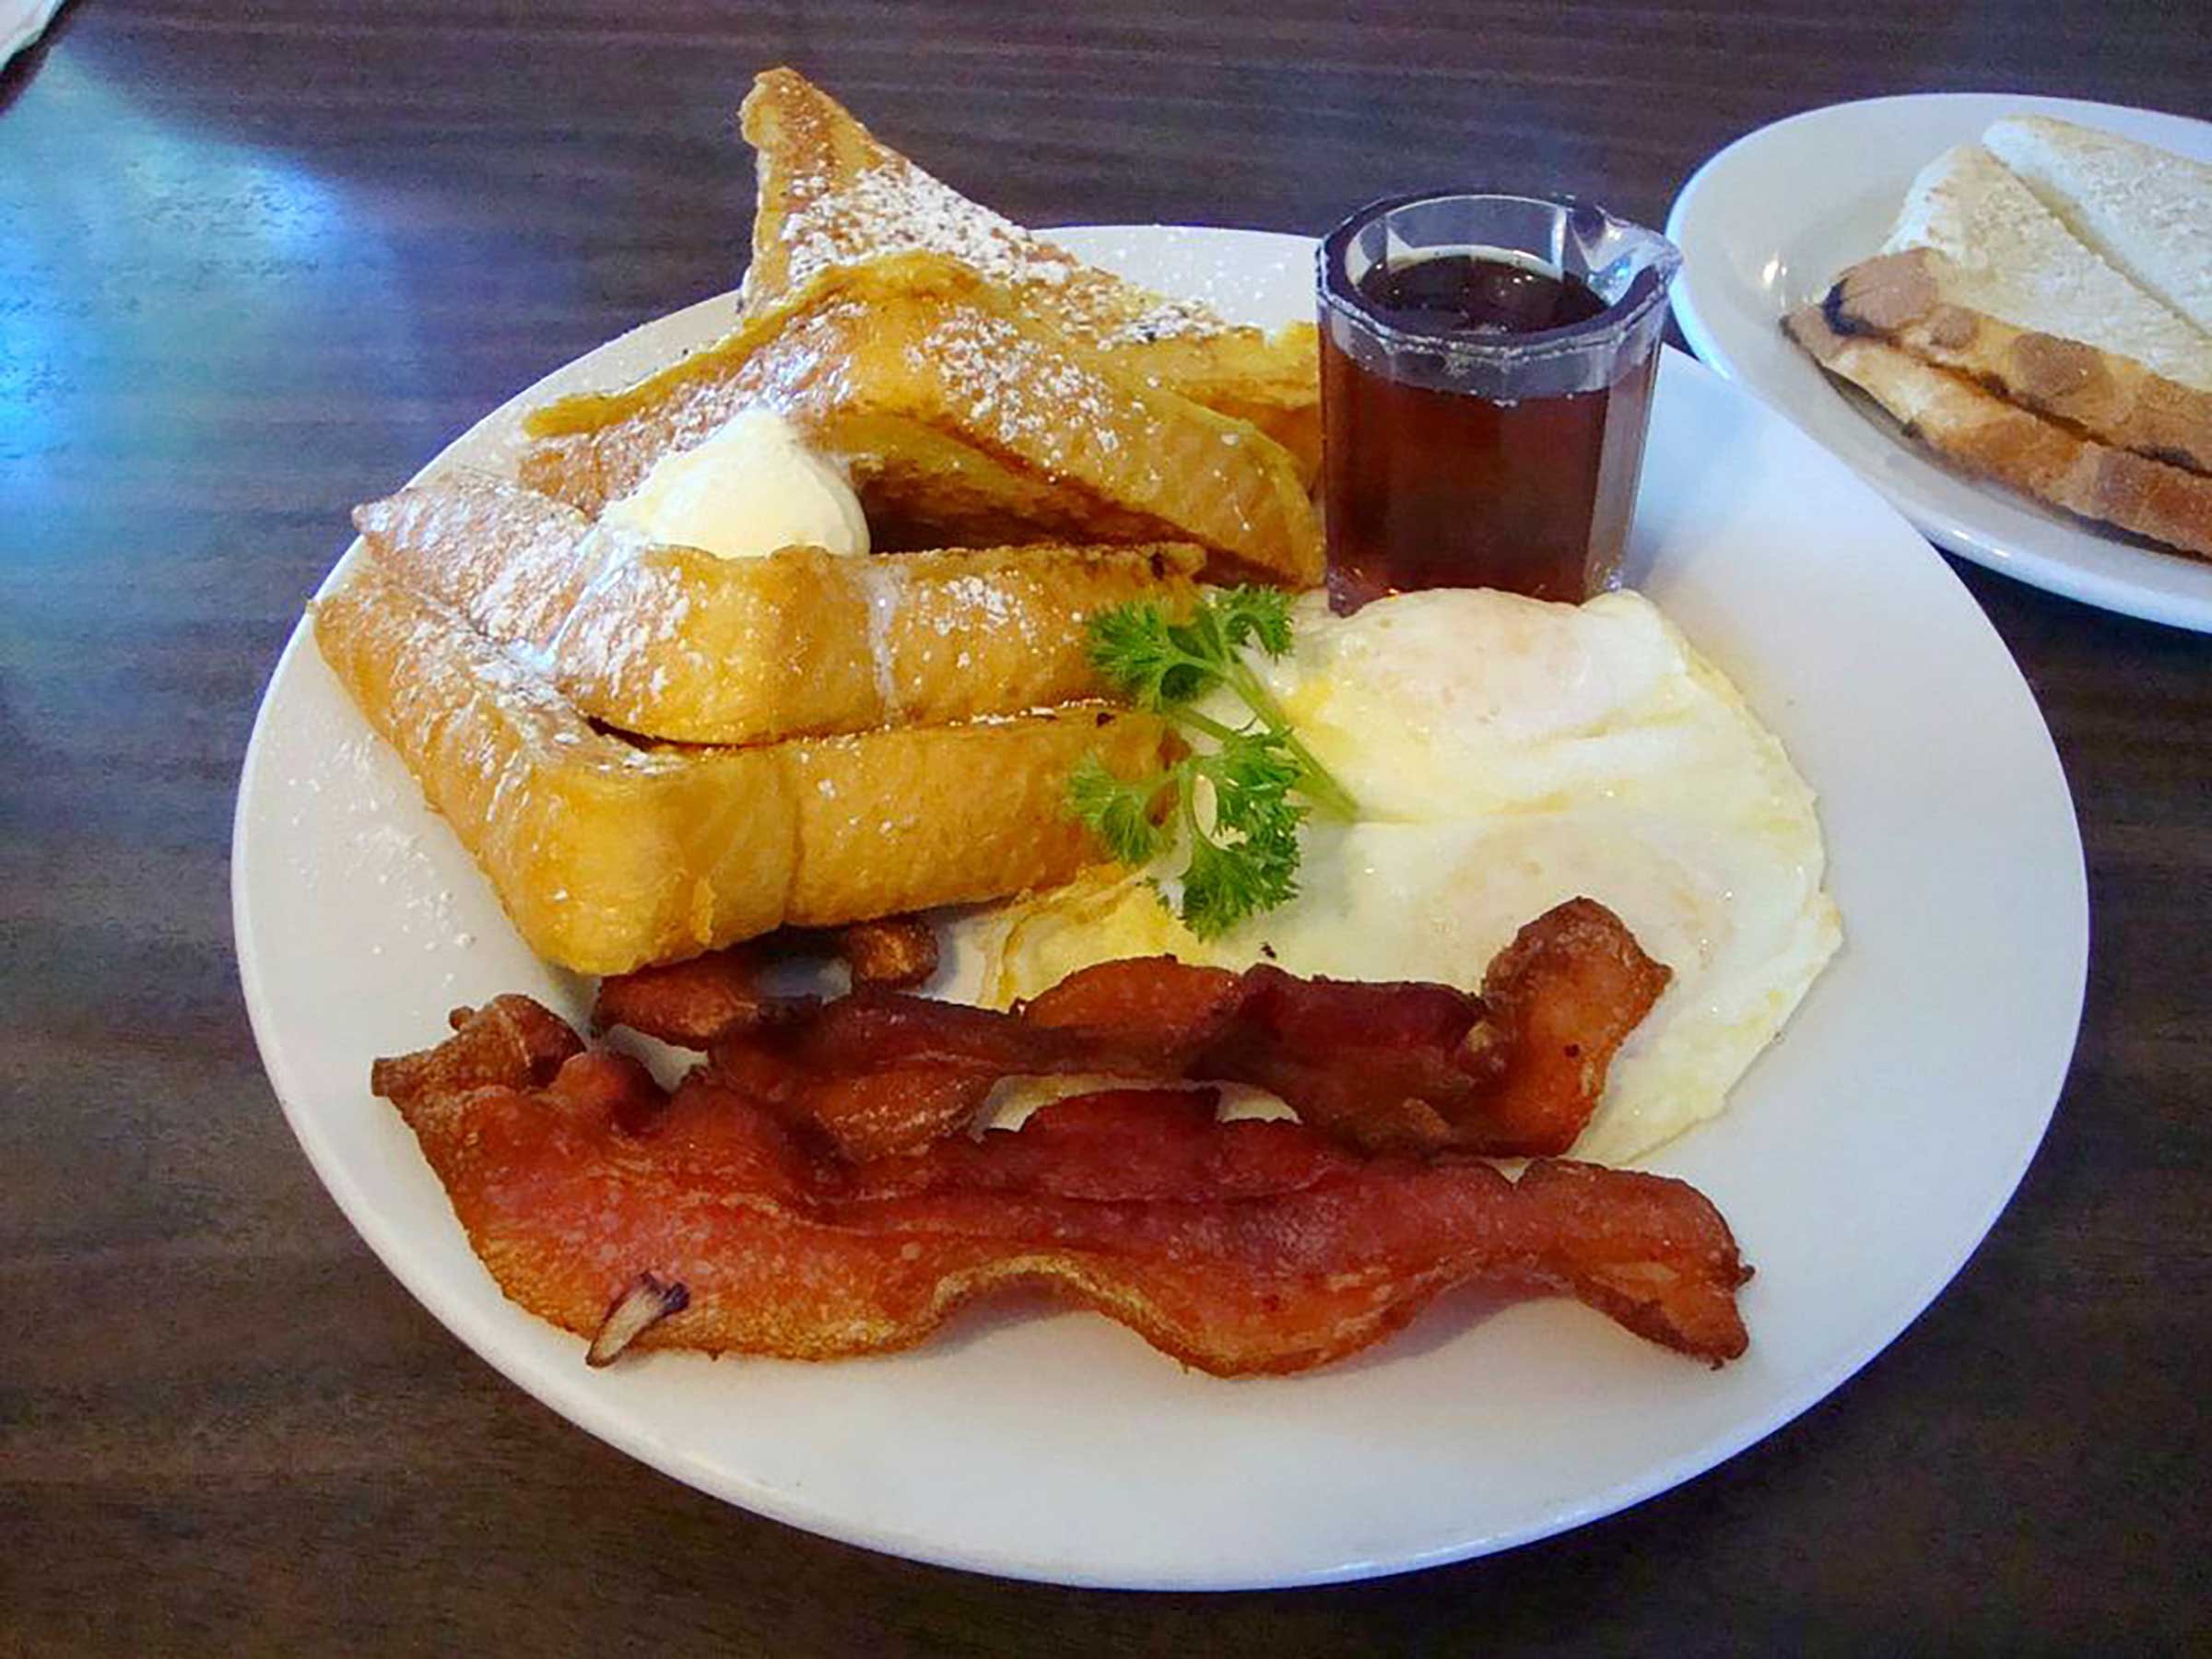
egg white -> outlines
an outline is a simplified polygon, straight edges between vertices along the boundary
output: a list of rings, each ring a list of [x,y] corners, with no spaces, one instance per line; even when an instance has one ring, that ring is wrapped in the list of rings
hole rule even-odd
[[[1609,905],[1675,979],[1613,1063],[1603,1101],[1573,1152],[1603,1162],[1629,1161],[1721,1110],[1730,1088],[1788,1018],[1841,941],[1838,912],[1823,889],[1825,853],[1811,791],[1727,678],[1701,658],[1649,600],[1624,591],[1568,606],[1484,590],[1445,590],[1388,599],[1338,619],[1315,598],[1300,602],[1293,653],[1277,663],[1255,662],[1307,743],[1360,802],[1355,823],[1309,822],[1298,899],[1214,940],[1199,941],[1160,905],[1145,872],[1105,872],[1012,907],[986,960],[985,994],[1002,1006],[1094,961],[1157,952],[1239,969],[1267,959],[1296,973],[1353,979],[1422,979],[1477,989],[1489,960],[1529,919],[1578,894]],[[1241,707],[1225,702],[1207,712],[1233,720]]]

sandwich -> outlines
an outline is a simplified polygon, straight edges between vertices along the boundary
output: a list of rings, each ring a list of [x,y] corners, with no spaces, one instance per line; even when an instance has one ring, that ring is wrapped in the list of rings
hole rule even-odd
[[[367,564],[314,611],[322,654],[484,870],[524,940],[560,967],[604,975],[693,957],[788,926],[834,926],[1065,883],[1097,857],[1095,841],[1065,807],[1070,773],[1141,779],[1171,755],[1161,721],[1116,703],[1090,658],[1089,619],[1135,602],[1170,618],[1188,612],[1201,577],[1314,585],[1322,546],[1301,461],[1244,415],[1287,419],[1312,404],[1311,338],[1273,341],[1095,272],[927,179],[795,76],[766,76],[747,112],[762,153],[764,253],[731,334],[630,387],[557,401],[531,414],[519,481],[453,472],[357,510]],[[932,194],[946,238],[917,237],[893,207]],[[834,222],[834,247],[808,240]]]

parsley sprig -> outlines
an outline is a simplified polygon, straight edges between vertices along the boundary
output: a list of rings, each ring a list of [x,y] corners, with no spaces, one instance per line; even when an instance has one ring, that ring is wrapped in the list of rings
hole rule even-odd
[[[1356,816],[1356,803],[1296,735],[1275,698],[1239,653],[1248,643],[1273,658],[1290,649],[1288,599],[1277,589],[1239,585],[1203,596],[1184,620],[1172,620],[1157,602],[1135,602],[1100,613],[1088,623],[1091,659],[1103,677],[1141,709],[1161,715],[1194,740],[1185,756],[1160,771],[1135,781],[1119,778],[1092,752],[1072,772],[1068,794],[1070,811],[1096,832],[1117,861],[1135,866],[1149,865],[1180,841],[1188,847],[1189,863],[1181,878],[1180,917],[1199,937],[1209,938],[1297,895],[1300,827],[1312,808],[1339,819]],[[1253,722],[1234,727],[1190,706],[1222,687],[1251,709]]]

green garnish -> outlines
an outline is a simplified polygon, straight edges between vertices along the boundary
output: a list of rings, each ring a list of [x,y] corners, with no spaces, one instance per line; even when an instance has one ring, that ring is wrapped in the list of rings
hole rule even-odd
[[[1299,739],[1273,696],[1237,652],[1247,643],[1276,658],[1289,650],[1291,632],[1288,597],[1277,589],[1240,585],[1203,596],[1184,621],[1172,621],[1156,602],[1135,602],[1099,614],[1088,624],[1091,659],[1103,677],[1141,709],[1163,716],[1192,740],[1191,752],[1171,766],[1138,780],[1121,780],[1092,751],[1070,775],[1069,811],[1096,832],[1117,862],[1142,867],[1187,838],[1190,862],[1181,877],[1180,919],[1198,936],[1208,939],[1296,896],[1300,828],[1312,806],[1330,817],[1349,819],[1358,810],[1350,795]],[[1188,706],[1224,687],[1252,710],[1253,723],[1232,727]],[[1207,783],[1211,812],[1201,810],[1199,781]],[[1156,807],[1172,791],[1165,819],[1156,819]]]

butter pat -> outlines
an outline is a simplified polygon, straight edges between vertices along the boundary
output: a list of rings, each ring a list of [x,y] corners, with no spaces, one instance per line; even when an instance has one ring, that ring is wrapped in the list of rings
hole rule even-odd
[[[645,543],[692,547],[726,559],[757,558],[796,544],[818,547],[838,554],[863,555],[870,550],[869,531],[858,500],[840,468],[811,449],[793,422],[769,410],[741,410],[699,445],[661,457],[631,493],[609,504],[602,512],[601,524]]]

